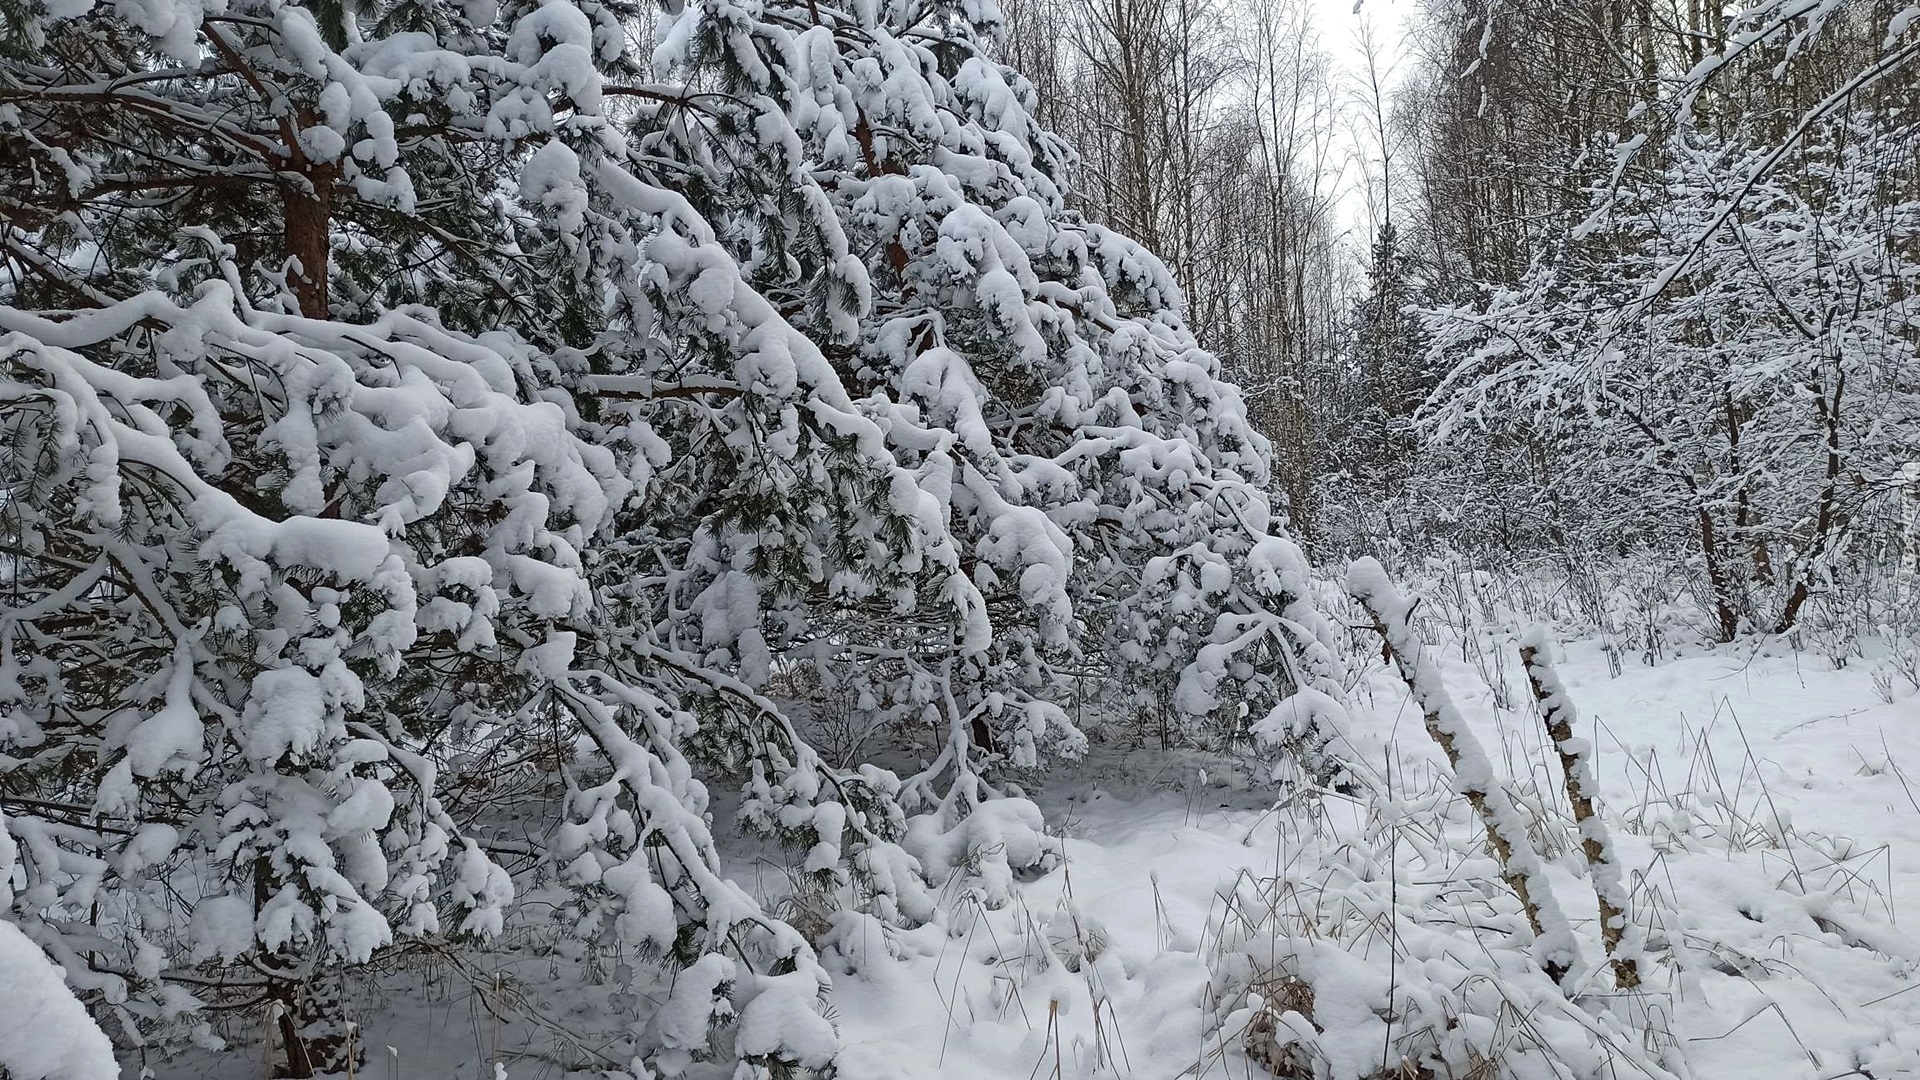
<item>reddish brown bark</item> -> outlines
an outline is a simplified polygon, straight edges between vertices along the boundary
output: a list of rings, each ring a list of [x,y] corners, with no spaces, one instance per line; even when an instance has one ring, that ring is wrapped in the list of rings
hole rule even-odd
[[[322,319],[329,317],[330,301],[328,285],[333,184],[339,172],[337,164],[309,165],[305,173],[312,186],[311,192],[288,188],[284,199],[285,241],[288,255],[299,262],[298,268],[289,274],[289,282],[299,303],[301,314],[309,318]]]

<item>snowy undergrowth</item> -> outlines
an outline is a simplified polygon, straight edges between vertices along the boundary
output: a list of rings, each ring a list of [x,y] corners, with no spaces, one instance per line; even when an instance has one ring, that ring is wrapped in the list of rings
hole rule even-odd
[[[1470,658],[1442,661],[1446,682],[1525,807],[1556,898],[1575,926],[1582,963],[1567,995],[1532,963],[1525,919],[1396,678],[1378,665],[1360,675],[1374,706],[1357,719],[1356,742],[1380,760],[1378,798],[1304,792],[1276,810],[1255,809],[1234,774],[1187,767],[1182,782],[1143,784],[1130,755],[1115,749],[1041,797],[1067,835],[1063,870],[1015,888],[1011,904],[996,910],[962,896],[943,899],[944,921],[904,937],[846,937],[830,952],[850,1077],[1542,1077],[1904,1076],[1915,1068],[1916,946],[1900,925],[1900,898],[1919,885],[1920,807],[1909,801],[1906,760],[1920,761],[1912,699],[1882,703],[1867,671],[1837,671],[1798,652],[1728,648],[1610,674],[1603,643],[1590,637],[1567,647],[1561,669],[1584,716],[1579,734],[1597,745],[1601,808],[1628,874],[1630,939],[1643,943],[1638,990],[1617,991],[1605,963],[1594,891],[1530,701],[1502,710]],[[885,949],[904,960],[849,962]]]
[[[1299,796],[1275,812],[1244,810],[1234,777],[1186,770],[1205,789],[1120,793],[1136,776],[1120,753],[1052,791],[1054,818],[1070,822],[1067,869],[1017,891],[1014,907],[947,924],[940,949],[835,991],[863,1076],[1092,1076],[1539,1077],[1895,1076],[1914,1070],[1916,944],[1900,926],[1898,901],[1914,887],[1919,818],[1903,762],[1920,753],[1912,698],[1885,702],[1869,670],[1839,670],[1779,641],[1714,649],[1686,642],[1684,625],[1664,631],[1682,657],[1622,657],[1615,643],[1593,634],[1566,648],[1561,668],[1584,715],[1578,735],[1597,747],[1601,808],[1628,874],[1630,939],[1642,944],[1640,988],[1620,992],[1608,977],[1596,903],[1550,749],[1531,710],[1517,656],[1492,670],[1515,681],[1496,688],[1450,626],[1480,634],[1482,655],[1513,646],[1520,632],[1493,620],[1453,619],[1436,603],[1423,623],[1450,689],[1525,808],[1559,906],[1572,917],[1582,960],[1570,995],[1531,962],[1525,920],[1397,679],[1379,665],[1360,674],[1356,744],[1379,757],[1389,789],[1367,802],[1330,792]],[[1114,791],[1086,778],[1104,771]]]
[[[1513,647],[1526,612],[1460,615],[1441,594],[1415,611],[1448,689],[1520,805],[1558,905],[1573,925],[1581,961],[1565,993],[1534,964],[1527,921],[1402,685],[1363,630],[1354,637],[1355,746],[1370,792],[1298,791],[1274,807],[1272,789],[1234,754],[1160,751],[1098,741],[1082,767],[1054,775],[1033,793],[1052,836],[1039,841],[1019,803],[977,829],[1006,828],[1008,841],[964,844],[996,857],[965,861],[933,888],[933,918],[917,928],[889,927],[858,913],[794,910],[805,898],[775,852],[736,846],[726,852],[731,873],[814,937],[834,985],[828,1011],[842,1034],[839,1080],[928,1080],[942,1077],[1177,1078],[1537,1078],[1900,1077],[1920,1068],[1920,954],[1901,912],[1920,884],[1920,709],[1910,694],[1888,702],[1867,666],[1840,668],[1783,642],[1688,648],[1655,664],[1615,653],[1593,632],[1553,652],[1595,754],[1601,813],[1623,863],[1642,986],[1628,993],[1613,987],[1578,836],[1516,655],[1494,668],[1484,658]],[[618,1033],[667,999],[632,956],[583,946],[546,924],[536,902],[502,948],[468,959],[434,953],[360,977],[352,992],[376,1075],[486,1077],[497,1060],[517,1079],[619,1068]],[[955,839],[924,836],[923,857]]]

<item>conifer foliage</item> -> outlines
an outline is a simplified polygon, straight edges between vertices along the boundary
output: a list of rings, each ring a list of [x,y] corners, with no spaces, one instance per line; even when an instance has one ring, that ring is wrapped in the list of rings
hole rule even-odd
[[[565,886],[568,932],[658,959],[661,1007],[632,1024],[625,1048],[640,1076],[716,1057],[751,1077],[828,1070],[837,1049],[813,946],[719,871],[708,785],[739,786],[742,819],[791,845],[824,895],[890,923],[932,918],[926,883],[966,868],[999,895],[1012,868],[1049,858],[1035,812],[996,777],[1084,745],[1066,706],[1086,672],[1123,673],[1138,700],[1258,738],[1323,777],[1337,768],[1339,674],[1300,559],[1263,494],[1268,447],[1181,320],[1179,290],[1153,255],[1065,209],[1068,148],[1033,123],[1031,89],[985,53],[1000,20],[991,3],[670,3],[644,52],[646,14],[615,2],[0,0],[0,880],[17,885],[5,914],[55,960],[123,1042],[214,1041],[207,1005],[269,1001],[287,1075],[312,1075],[346,1059],[340,975],[412,943],[499,934],[525,881]],[[805,742],[772,689],[800,673],[845,688],[875,720],[937,728],[942,748],[906,779],[869,763],[828,764]],[[534,851],[492,839],[516,811],[542,822]]]

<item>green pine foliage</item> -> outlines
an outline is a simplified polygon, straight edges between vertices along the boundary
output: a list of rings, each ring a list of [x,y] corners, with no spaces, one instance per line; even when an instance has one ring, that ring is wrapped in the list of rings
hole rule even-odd
[[[649,958],[645,989],[665,1004],[627,1027],[619,1053],[648,1067],[739,1060],[745,1077],[825,1073],[835,1053],[816,938],[844,921],[783,922],[720,873],[710,785],[738,787],[741,822],[782,842],[820,910],[897,926],[938,918],[929,884],[975,874],[999,903],[1015,868],[1048,865],[1056,849],[1013,780],[1086,746],[1069,704],[1167,702],[1184,737],[1254,739],[1323,780],[1338,771],[1339,676],[1302,562],[1265,494],[1268,447],[1181,319],[1179,290],[1154,256],[1066,208],[1071,151],[1035,123],[1032,88],[990,56],[1000,17],[991,4],[686,4],[659,16],[648,51],[639,8],[586,1],[194,4],[62,2],[4,9],[0,123],[0,542],[10,560],[0,626],[0,828],[0,870],[26,882],[9,909],[132,1042],[216,1041],[205,1014],[251,993],[277,1003],[284,1072],[302,1076],[346,1064],[335,979],[343,969],[501,933],[525,890],[556,890],[571,935]],[[833,691],[888,745],[931,733],[939,748],[903,777],[864,758],[828,762],[807,740],[803,685]],[[532,850],[501,851],[484,838],[526,816],[557,823]]]

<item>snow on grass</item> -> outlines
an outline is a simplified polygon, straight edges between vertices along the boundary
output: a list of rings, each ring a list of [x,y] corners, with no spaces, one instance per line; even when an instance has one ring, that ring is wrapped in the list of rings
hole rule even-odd
[[[1908,796],[1920,756],[1920,713],[1911,699],[1884,704],[1867,671],[1838,671],[1783,649],[1729,648],[1611,675],[1600,641],[1575,642],[1560,669],[1595,755],[1602,809],[1620,849],[1632,918],[1648,941],[1642,992],[1615,993],[1598,968],[1567,998],[1511,942],[1520,914],[1445,777],[1397,678],[1377,665],[1361,677],[1354,743],[1393,749],[1395,789],[1371,808],[1331,793],[1272,814],[1249,807],[1228,777],[1187,766],[1172,784],[1146,785],[1134,756],[1102,752],[1039,797],[1050,819],[1067,830],[1064,870],[1020,887],[1007,910],[975,910],[915,933],[904,958],[836,974],[835,1002],[854,1076],[1261,1077],[1264,1064],[1310,1077],[1403,1075],[1789,1077],[1911,1075],[1920,1013],[1913,952],[1895,900],[1920,886],[1920,807]],[[1449,689],[1530,808],[1553,886],[1591,958],[1602,955],[1596,907],[1548,741],[1521,694],[1503,711],[1470,651],[1435,649]],[[1057,945],[1062,917],[1098,930],[1099,954],[1073,970]]]
[[[1440,678],[1513,794],[1588,964],[1564,992],[1529,957],[1525,919],[1399,678],[1377,660],[1354,665],[1352,745],[1378,762],[1379,792],[1295,791],[1277,808],[1256,762],[1224,755],[1132,748],[1096,738],[1087,761],[1032,790],[1058,854],[1017,874],[1029,852],[952,873],[936,891],[936,918],[905,930],[848,911],[823,915],[816,944],[833,983],[829,1014],[839,1030],[838,1080],[1316,1077],[1696,1078],[1885,1078],[1920,1073],[1920,953],[1902,910],[1920,890],[1920,708],[1911,696],[1887,703],[1868,670],[1842,669],[1779,645],[1731,645],[1612,673],[1602,640],[1567,642],[1558,670],[1577,715],[1623,875],[1628,919],[1644,943],[1639,992],[1616,992],[1605,970],[1596,903],[1552,748],[1525,692],[1491,687],[1485,673],[1521,681],[1519,662],[1488,659],[1521,635],[1489,630],[1479,652],[1450,637],[1447,617],[1424,622]],[[449,952],[356,978],[365,1045],[396,1047],[402,1076],[485,1077],[499,1060],[516,1076],[616,1072],[624,1066],[616,1033],[668,999],[618,952],[588,950],[524,915],[495,951],[463,960]],[[769,852],[733,846],[730,871],[776,905],[790,880]],[[162,1064],[159,1076],[244,1076],[245,1056]]]

